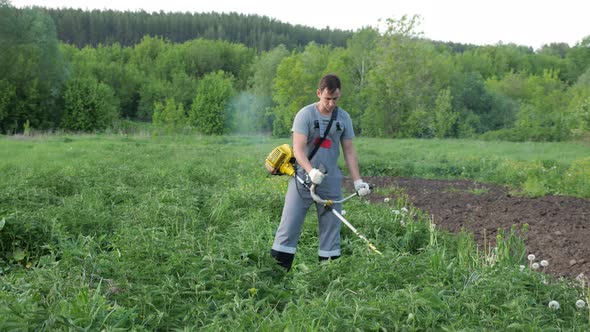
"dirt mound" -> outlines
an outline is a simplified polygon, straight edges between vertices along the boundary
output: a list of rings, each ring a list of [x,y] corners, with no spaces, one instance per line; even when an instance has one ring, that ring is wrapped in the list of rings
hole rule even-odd
[[[463,228],[473,233],[476,241],[483,247],[485,230],[486,240],[493,245],[498,228],[509,231],[513,224],[519,229],[525,224],[529,225],[524,237],[527,251],[540,259],[548,260],[550,264],[545,272],[554,276],[574,278],[583,272],[587,277],[590,273],[590,200],[564,196],[547,196],[536,198],[512,196],[508,188],[464,180],[433,180],[387,177],[373,177],[364,179],[378,188],[396,187],[408,196],[409,203],[433,216],[435,225],[446,230],[457,233]],[[372,194],[371,200],[383,202],[383,198]]]

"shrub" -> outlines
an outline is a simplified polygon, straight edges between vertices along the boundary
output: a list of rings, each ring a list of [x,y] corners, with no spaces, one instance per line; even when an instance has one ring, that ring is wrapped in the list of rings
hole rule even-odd
[[[118,116],[116,101],[114,94],[111,88],[93,78],[75,78],[67,83],[64,95],[64,112],[61,124],[62,128],[69,130],[80,131],[84,131],[103,130],[110,126]]]
[[[179,132],[182,128],[186,126],[188,119],[185,113],[184,107],[182,103],[176,103],[174,98],[166,98],[165,104],[158,102],[155,103],[154,108],[153,123],[157,128],[162,129],[168,134]]]
[[[222,71],[219,71],[214,73],[208,74],[198,83],[197,91],[189,116],[190,123],[196,127],[201,132],[205,134],[222,134],[228,131],[231,120],[231,113],[229,109],[229,102],[235,93],[233,85],[233,79],[231,75],[227,74]]]
[[[567,171],[565,173],[565,177],[563,181],[565,190],[573,195],[581,197],[590,197],[590,157],[574,161]]]

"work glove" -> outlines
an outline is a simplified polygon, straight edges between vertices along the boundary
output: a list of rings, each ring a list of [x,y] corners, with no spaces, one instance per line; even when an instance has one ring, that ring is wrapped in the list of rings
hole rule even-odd
[[[319,185],[323,180],[325,176],[321,171],[315,168],[313,168],[308,174],[311,181],[313,183],[317,185]]]
[[[354,181],[354,184],[355,190],[360,197],[365,196],[369,194],[371,192],[369,184],[365,182],[361,179],[357,179],[359,180]]]

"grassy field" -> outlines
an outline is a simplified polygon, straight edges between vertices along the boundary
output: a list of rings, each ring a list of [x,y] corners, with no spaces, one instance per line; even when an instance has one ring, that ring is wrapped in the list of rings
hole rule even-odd
[[[322,265],[317,262],[317,226],[312,212],[304,226],[293,271],[285,275],[267,255],[279,220],[287,178],[266,176],[262,160],[273,147],[287,141],[262,137],[234,137],[68,136],[0,137],[0,330],[93,331],[226,331],[230,330],[291,331],[380,331],[515,331],[590,330],[589,306],[577,307],[576,301],[588,302],[588,287],[573,280],[556,280],[530,268],[521,240],[511,232],[499,234],[497,250],[478,253],[469,234],[452,235],[439,231],[421,211],[407,205],[405,197],[394,197],[382,204],[367,204],[358,198],[345,202],[346,217],[384,253],[379,257],[345,227],[342,232],[343,258]],[[356,144],[364,174],[448,178],[468,178],[509,185],[523,194],[561,193],[590,198],[588,145],[572,143],[501,143],[452,140],[383,140],[362,138]],[[551,300],[560,303],[558,310],[549,307]]]
[[[364,174],[430,178],[463,178],[510,186],[522,195],[537,196],[548,194],[559,194],[590,198],[590,145],[586,143],[544,143],[528,142],[522,143],[475,141],[471,140],[382,140],[368,139],[359,141],[357,149],[361,155]]]

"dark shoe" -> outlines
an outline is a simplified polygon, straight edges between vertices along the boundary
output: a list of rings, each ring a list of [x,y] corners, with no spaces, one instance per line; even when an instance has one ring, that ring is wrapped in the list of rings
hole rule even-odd
[[[320,262],[328,260],[334,260],[339,258],[341,256],[334,256],[326,257],[318,256]]]
[[[277,263],[288,271],[290,270],[294,259],[294,254],[284,253],[286,252],[281,252],[271,249],[270,255],[277,261]]]

